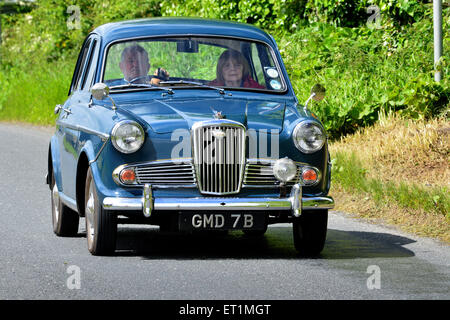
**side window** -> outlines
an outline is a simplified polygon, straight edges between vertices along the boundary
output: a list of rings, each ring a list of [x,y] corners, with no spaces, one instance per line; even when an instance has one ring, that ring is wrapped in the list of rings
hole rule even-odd
[[[78,60],[76,74],[73,76],[75,77],[73,80],[71,90],[72,92],[77,90],[79,87],[81,77],[83,73],[84,67],[89,50],[90,45],[92,39],[88,39],[85,44],[81,52],[80,53]]]
[[[93,79],[95,74],[95,70],[97,65],[98,41],[97,38],[96,40],[95,38],[92,42],[92,43],[88,58],[83,77],[82,85],[81,86],[82,90],[85,90],[90,88],[93,84]]]

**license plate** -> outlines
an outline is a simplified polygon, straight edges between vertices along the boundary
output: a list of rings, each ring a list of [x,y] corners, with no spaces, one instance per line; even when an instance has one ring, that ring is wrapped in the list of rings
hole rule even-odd
[[[235,213],[231,212],[221,213],[215,213],[181,212],[179,218],[179,223],[180,231],[193,230],[261,230],[265,228],[265,215],[262,213],[258,214],[250,213]]]

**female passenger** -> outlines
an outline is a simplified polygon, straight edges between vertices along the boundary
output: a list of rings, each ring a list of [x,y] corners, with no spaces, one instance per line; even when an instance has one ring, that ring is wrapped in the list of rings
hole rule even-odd
[[[230,49],[223,52],[219,58],[218,63],[216,69],[216,78],[208,84],[214,86],[240,87],[265,89],[265,87],[261,85],[250,77],[250,68],[248,63],[245,57],[239,52],[235,50]]]

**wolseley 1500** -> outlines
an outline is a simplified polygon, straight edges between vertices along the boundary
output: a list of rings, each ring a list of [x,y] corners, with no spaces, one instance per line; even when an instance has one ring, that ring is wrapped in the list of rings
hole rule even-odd
[[[292,223],[294,247],[303,255],[318,255],[322,250],[326,240],[328,212],[335,204],[329,195],[331,167],[326,134],[321,123],[307,108],[308,101],[323,99],[324,89],[319,85],[315,86],[305,104],[299,105],[273,37],[253,26],[223,21],[180,18],[154,18],[105,24],[92,31],[84,41],[75,69],[67,100],[54,108],[57,114],[56,129],[49,144],[47,181],[51,191],[53,231],[58,236],[77,235],[80,217],[85,217],[88,250],[95,255],[112,254],[116,250],[117,223],[142,223],[160,226],[160,230],[179,232],[192,232],[196,230],[242,230],[247,236],[262,236],[270,223]]]

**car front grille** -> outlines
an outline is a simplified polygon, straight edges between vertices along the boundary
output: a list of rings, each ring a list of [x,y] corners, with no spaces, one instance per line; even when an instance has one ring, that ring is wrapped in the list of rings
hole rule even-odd
[[[256,161],[249,160],[246,166],[244,180],[244,187],[254,187],[279,186],[280,183],[273,174],[272,167],[273,163],[264,161],[263,160],[259,161],[255,160]],[[301,164],[297,163],[297,173],[294,179],[286,183],[287,186],[291,186],[300,181]]]
[[[192,163],[190,159],[186,159],[184,162],[162,161],[157,161],[136,165],[134,167],[136,176],[136,180],[139,185],[150,184],[154,186],[172,186],[176,185],[187,186],[195,185],[195,175]]]
[[[221,195],[234,194],[239,192],[241,187],[245,164],[245,127],[241,124],[237,122],[228,120],[212,120],[195,123],[192,129],[193,155],[198,187],[202,194]]]

